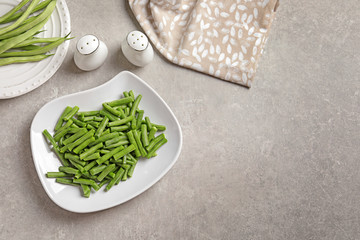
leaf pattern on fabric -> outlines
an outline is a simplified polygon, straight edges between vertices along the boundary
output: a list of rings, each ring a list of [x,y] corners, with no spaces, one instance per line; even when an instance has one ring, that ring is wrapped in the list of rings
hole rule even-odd
[[[129,4],[137,20],[153,44],[165,58],[178,65],[211,75],[224,80],[250,87],[257,69],[259,57],[262,53],[268,36],[268,32],[275,15],[274,9],[278,4],[278,0],[237,0],[227,1],[205,0],[129,0]]]

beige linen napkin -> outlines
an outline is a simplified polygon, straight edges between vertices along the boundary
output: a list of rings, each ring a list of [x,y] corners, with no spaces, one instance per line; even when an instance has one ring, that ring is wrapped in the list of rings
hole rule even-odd
[[[276,9],[280,0],[227,0],[223,1],[217,0],[129,0],[129,4],[136,18],[147,35],[163,56],[173,63],[211,75],[224,80],[250,87],[258,65],[259,58],[263,51],[264,46],[267,40],[269,29],[274,18]]]

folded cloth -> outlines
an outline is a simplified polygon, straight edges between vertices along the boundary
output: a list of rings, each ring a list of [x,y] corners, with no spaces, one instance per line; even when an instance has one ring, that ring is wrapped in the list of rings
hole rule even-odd
[[[259,58],[263,51],[264,46],[267,40],[269,29],[274,18],[276,9],[280,0],[226,0],[222,1],[214,0],[129,0],[129,4],[137,20],[153,44],[165,58],[176,64],[208,74],[224,80],[250,87],[258,65]]]

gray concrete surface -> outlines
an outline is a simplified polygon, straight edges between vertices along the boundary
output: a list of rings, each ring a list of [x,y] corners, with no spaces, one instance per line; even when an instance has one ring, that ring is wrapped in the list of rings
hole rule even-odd
[[[67,1],[72,19],[72,34],[77,37],[92,32],[106,42],[112,51],[106,63],[98,70],[86,73],[80,71],[73,65],[74,40],[61,68],[48,82],[26,95],[8,100],[0,100],[0,153],[0,239],[231,239],[360,239],[360,81],[360,17],[359,1],[282,1],[252,88],[248,89],[172,65],[157,55],[150,66],[136,69],[119,56],[120,42],[128,31],[138,28],[125,2],[118,0],[99,1],[91,0]],[[32,161],[29,137],[30,124],[37,111],[47,102],[58,97],[97,86],[110,79],[122,70],[130,70],[148,82],[168,103],[178,118],[183,130],[184,144],[178,161],[165,177],[147,191],[129,202],[105,211],[91,214],[74,214],[61,209],[50,200],[41,186]]]

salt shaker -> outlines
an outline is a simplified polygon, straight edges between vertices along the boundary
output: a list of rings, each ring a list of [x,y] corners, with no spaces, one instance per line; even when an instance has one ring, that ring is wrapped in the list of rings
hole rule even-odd
[[[151,62],[154,56],[154,52],[152,47],[146,35],[143,33],[139,31],[131,31],[126,37],[123,41],[121,45],[121,48],[124,55],[128,60],[128,61],[137,66],[142,67],[146,65]]]
[[[77,67],[85,71],[90,71],[96,69],[102,65],[107,57],[108,53],[108,49],[105,43],[100,40],[94,35],[85,35],[77,42],[76,49],[74,56],[74,61]]]

